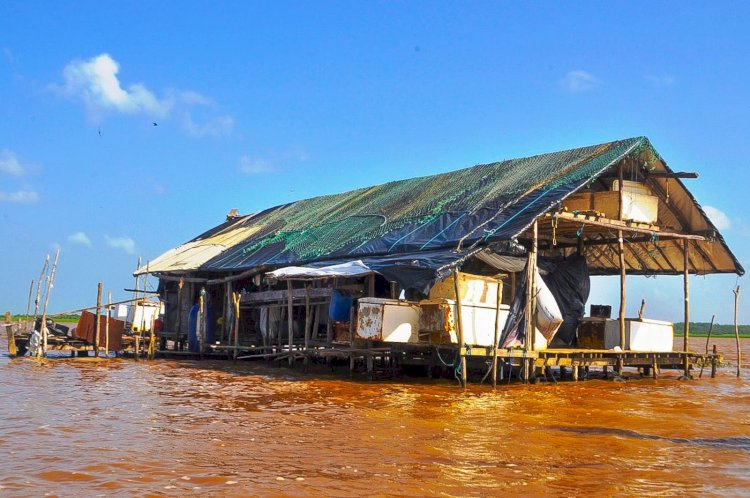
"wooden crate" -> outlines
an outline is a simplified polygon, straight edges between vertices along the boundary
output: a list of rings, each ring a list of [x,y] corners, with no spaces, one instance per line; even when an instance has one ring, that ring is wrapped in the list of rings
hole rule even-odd
[[[577,346],[582,349],[605,349],[606,329],[607,318],[588,317],[590,318],[580,318],[577,330]]]
[[[569,212],[582,212],[591,211],[594,209],[593,200],[593,194],[590,192],[581,192],[574,194],[564,200],[562,204],[565,209]]]
[[[658,218],[658,198],[655,196],[624,191],[623,194],[623,219],[625,220],[646,223],[656,223]],[[620,193],[615,191],[606,191],[604,192],[598,192],[593,195],[593,206],[594,210],[604,213],[605,217],[612,219],[619,219],[619,199]]]
[[[458,284],[461,301],[468,304],[472,303],[485,304],[495,306],[499,291],[502,300],[502,283],[494,278],[459,272],[459,280]],[[443,280],[436,283],[431,289],[429,293],[429,299],[446,299],[455,300],[456,296],[454,284],[454,278],[452,275]]]

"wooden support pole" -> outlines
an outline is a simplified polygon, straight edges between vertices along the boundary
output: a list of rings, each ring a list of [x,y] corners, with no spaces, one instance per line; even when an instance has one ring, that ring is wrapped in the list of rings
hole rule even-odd
[[[47,345],[48,331],[46,326],[47,308],[51,291],[53,287],[57,264],[60,252],[58,248],[54,260],[45,294],[45,300],[43,308],[41,324],[43,349],[45,357],[47,352]],[[40,353],[38,352],[37,356],[40,357]]]
[[[311,315],[312,308],[310,305],[309,284],[305,284],[305,318],[304,341],[304,349],[305,353],[304,360],[304,365],[307,366],[309,360],[308,359],[309,345],[312,322]]]
[[[368,287],[367,294],[370,297],[375,297],[375,274],[368,275],[367,282]]]
[[[47,269],[49,264],[50,255],[47,255],[39,278],[37,284],[37,290],[35,300],[35,309],[33,318],[32,323],[32,330],[36,325],[36,318],[37,318],[41,303],[42,282],[46,274]],[[40,333],[41,335],[41,328]]]
[[[112,296],[111,292],[108,292],[107,318],[105,324],[105,357],[109,358],[109,325],[111,315],[112,303]]]
[[[6,311],[5,316],[5,328],[7,336],[8,344],[8,352],[11,357],[15,357],[17,354],[17,350],[15,342],[14,332],[12,326],[12,316],[10,311]]]
[[[461,296],[459,286],[459,277],[458,270],[454,269],[453,273],[454,281],[454,288],[456,300],[456,320],[458,336],[459,355],[461,374],[461,385],[465,388],[467,383],[466,358],[463,352],[465,345],[462,317]]]
[[[293,288],[291,280],[287,280],[287,307],[288,329],[288,347],[289,353],[288,362],[289,366],[292,366],[294,359],[292,350],[293,346],[293,326],[294,322],[293,317]]]
[[[625,351],[626,347],[625,319],[626,299],[626,274],[624,252],[624,246],[623,231],[618,229],[618,249],[620,273],[620,295],[619,318],[619,343],[621,351]],[[622,376],[624,368],[624,363],[622,357],[618,356],[616,364],[616,374]]]
[[[705,355],[708,356],[709,348],[709,343],[712,332],[714,326],[715,314],[713,314],[711,320],[709,330],[707,334],[706,342],[705,347]],[[705,366],[705,362],[706,360],[704,356],[699,375],[699,378],[702,378],[702,374]]]
[[[737,353],[737,368],[736,373],[738,379],[741,375],[741,349],[739,337],[738,320],[738,312],[740,289],[739,284],[734,291],[734,323],[736,343]]]
[[[206,330],[206,304],[205,299],[206,291],[205,287],[201,287],[199,294],[199,311],[197,323],[198,329],[197,333],[199,345],[199,354],[201,359],[202,359],[205,346]]]
[[[32,278],[31,283],[29,289],[29,293],[28,297],[27,304],[26,312],[24,316],[24,321],[28,321],[29,319],[30,307],[33,291],[34,278],[33,280]]]
[[[241,293],[239,292],[232,292],[232,299],[234,314],[234,345],[233,360],[236,361],[238,355],[239,343],[240,314]],[[268,324],[266,330],[268,335],[269,328]],[[268,313],[267,314],[267,321],[268,319]],[[230,286],[231,291],[231,283]]]
[[[536,348],[536,336],[535,309],[536,308],[535,304],[536,300],[535,297],[537,293],[535,276],[536,272],[538,248],[538,222],[535,220],[532,227],[532,243],[531,252],[532,270],[531,289],[530,318],[530,349],[535,352]]]
[[[689,301],[689,240],[683,240],[683,266],[684,288],[684,323],[683,346],[683,352],[685,353],[683,366],[684,370],[684,376],[689,379],[689,359],[687,354],[689,349],[690,310]]]
[[[717,356],[718,354],[717,347],[714,343],[712,350],[711,371],[711,378],[715,378],[716,376],[717,362]]]
[[[498,278],[498,289],[496,301],[494,331],[493,352],[492,367],[491,365],[492,385],[495,389],[497,382],[497,374],[498,352],[499,331],[500,319],[501,291],[502,282]]]
[[[94,356],[97,357],[99,356],[99,348],[101,329],[100,319],[101,315],[101,307],[103,286],[101,282],[99,282],[97,288],[96,315],[95,324],[94,322],[95,331]]]
[[[181,276],[177,284],[178,288],[177,297],[177,309],[178,309],[175,326],[176,332],[174,348],[176,350],[178,349],[179,337],[181,337],[182,332],[181,327],[182,329],[183,302],[183,291],[184,281]]]

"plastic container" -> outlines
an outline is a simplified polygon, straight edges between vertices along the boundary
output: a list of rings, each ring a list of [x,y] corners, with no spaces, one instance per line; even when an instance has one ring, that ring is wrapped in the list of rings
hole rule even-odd
[[[350,295],[345,295],[335,289],[331,295],[331,300],[329,308],[329,316],[333,321],[346,322],[350,321],[350,310],[353,304],[353,297]]]
[[[200,304],[195,304],[190,310],[188,317],[188,351],[200,353],[200,341],[197,332],[197,327]],[[210,308],[206,308],[206,327],[204,344],[209,344],[214,342],[214,325],[213,314]]]

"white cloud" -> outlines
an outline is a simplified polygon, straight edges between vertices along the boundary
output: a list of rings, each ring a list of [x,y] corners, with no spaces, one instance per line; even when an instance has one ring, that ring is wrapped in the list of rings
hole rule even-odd
[[[708,217],[718,230],[727,230],[731,228],[731,223],[727,215],[716,207],[705,205],[703,208]]]
[[[139,114],[146,115],[152,118],[167,119],[175,116],[181,121],[184,132],[193,137],[221,136],[230,134],[234,127],[234,119],[229,115],[220,113],[214,100],[192,90],[177,91],[171,89],[164,92],[164,97],[160,99],[141,82],[124,86],[118,75],[120,68],[119,63],[106,52],[87,60],[76,60],[69,63],[63,70],[64,84],[52,86],[69,97],[84,103],[87,109],[89,119],[95,122],[100,121],[105,113],[109,112],[134,115]],[[194,118],[197,113],[200,118]]]
[[[83,232],[80,231],[75,233],[68,236],[67,240],[72,243],[84,245],[90,247],[94,247],[89,237]]]
[[[144,113],[153,116],[164,117],[169,113],[172,103],[170,99],[159,100],[144,85],[139,83],[130,85],[127,89],[123,88],[117,75],[119,71],[119,64],[108,54],[104,53],[85,61],[76,60],[68,64],[63,71],[65,93],[72,97],[81,99],[87,106],[90,112],[97,115],[105,109],[128,114]]]
[[[209,119],[202,124],[195,123],[189,113],[185,113],[183,124],[185,131],[191,136],[199,138],[209,136],[219,136],[231,134],[234,124],[234,119],[230,116],[220,116]]]
[[[577,93],[593,89],[599,85],[600,83],[599,79],[594,76],[590,73],[582,70],[574,70],[568,72],[563,79],[560,80],[561,86],[570,93]]]
[[[0,191],[0,202],[4,202],[24,204],[30,204],[35,203],[39,201],[39,196],[37,192],[33,191],[23,190],[19,190],[19,191],[8,193]]]
[[[25,169],[18,160],[14,152],[8,149],[4,149],[0,151],[0,172],[19,177],[25,175]]]
[[[267,162],[261,159],[257,159],[251,158],[247,155],[243,155],[240,159],[240,163],[239,168],[240,172],[251,175],[256,174],[270,172],[274,171],[274,168]]]
[[[136,250],[135,243],[133,239],[129,237],[125,236],[119,237],[112,237],[105,235],[104,237],[106,241],[107,245],[113,248],[122,250],[129,254],[135,254]]]
[[[647,75],[643,77],[653,85],[653,86],[658,87],[665,87],[670,86],[674,84],[676,80],[672,75],[666,74],[660,75]]]

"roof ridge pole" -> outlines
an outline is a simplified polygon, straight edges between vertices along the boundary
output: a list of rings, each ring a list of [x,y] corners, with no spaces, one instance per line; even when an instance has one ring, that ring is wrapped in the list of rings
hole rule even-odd
[[[617,375],[622,376],[624,368],[624,361],[622,355],[625,350],[626,342],[625,314],[626,302],[626,273],[624,251],[624,240],[623,229],[618,229],[618,249],[620,273],[620,295],[619,318],[619,344],[621,352],[617,359],[616,366]],[[623,177],[623,163],[621,160],[618,167],[618,172],[619,206],[618,217],[621,222],[624,218],[624,200]]]
[[[689,296],[689,240],[684,238],[683,243],[684,297],[684,320],[683,343],[684,361],[683,359],[684,375],[685,379],[690,379],[688,354],[689,346],[690,313]]]

